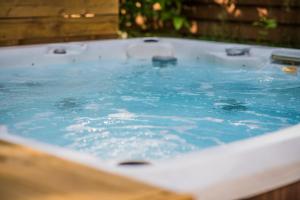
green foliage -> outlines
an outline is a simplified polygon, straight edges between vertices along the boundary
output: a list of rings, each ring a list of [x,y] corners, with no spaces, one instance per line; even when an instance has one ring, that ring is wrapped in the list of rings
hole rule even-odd
[[[202,26],[202,21],[198,19],[192,18],[187,19],[183,12],[183,7],[186,13],[194,5],[191,0],[120,0],[120,32],[120,36],[124,38],[129,37],[150,37],[154,36],[171,37],[186,37],[195,39],[214,40],[220,41],[249,43],[255,41],[249,41],[244,36],[239,37],[240,31],[235,32],[227,28],[227,23],[234,17],[239,22],[239,15],[234,15],[238,12],[229,12],[228,10],[235,1],[230,0],[225,4],[220,5],[225,9],[216,15],[220,21],[215,28],[210,26],[208,22],[206,26]],[[273,45],[284,45],[283,41],[278,41],[271,43],[269,37],[271,36],[274,29],[279,29],[278,24],[274,15],[268,15],[268,12],[264,13],[265,12],[259,13],[257,10],[258,19],[250,24],[258,28],[253,29],[257,32],[255,43]],[[295,0],[282,0],[284,5],[282,9],[287,11],[291,8],[290,4]],[[241,17],[245,14],[242,9],[240,10],[239,5],[234,5],[236,6],[234,11],[241,11]],[[195,26],[197,31],[193,32],[190,30],[195,30]],[[190,15],[195,15],[198,13],[194,13]],[[289,43],[288,45],[293,45],[293,43]]]
[[[269,34],[269,30],[276,29],[277,27],[277,21],[275,19],[271,19],[264,16],[262,17],[260,17],[259,21],[255,21],[253,24],[253,25],[258,27],[261,29],[258,32],[259,36],[258,34],[257,42],[260,43],[267,38]]]
[[[189,27],[189,24],[186,18],[182,13],[182,4],[184,0],[124,0],[120,2],[120,30],[129,32],[133,28],[144,32],[163,29],[168,29],[176,32]]]
[[[254,26],[256,26],[266,29],[273,29],[277,28],[277,21],[274,19],[269,19],[265,17],[261,17],[263,18],[260,18],[260,20],[253,23]]]

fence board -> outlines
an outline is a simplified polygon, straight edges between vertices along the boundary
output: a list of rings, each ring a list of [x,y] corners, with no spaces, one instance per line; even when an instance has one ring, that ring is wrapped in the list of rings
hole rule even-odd
[[[286,44],[295,47],[300,47],[300,31],[299,33],[300,25],[300,0],[291,0],[287,1],[283,0],[236,0],[235,6],[233,10],[228,10],[228,6],[217,4],[221,1],[207,0],[191,0],[185,2],[183,6],[183,12],[187,17],[189,21],[194,21],[198,23],[198,35],[219,38],[228,40],[229,39],[233,39],[259,41],[265,41],[277,44]],[[277,28],[266,30],[266,28],[254,26],[253,23],[259,21],[260,19],[257,8],[267,8],[267,19],[275,19],[277,23]],[[261,36],[268,31],[268,36]],[[236,14],[237,9],[241,14]]]
[[[45,0],[1,0],[0,3],[1,8],[3,6],[33,6],[31,7],[40,6],[53,6],[72,7],[90,7],[107,4],[107,3],[112,4],[116,6],[118,5],[118,0],[71,0],[73,1],[67,0],[53,0],[49,1]]]
[[[281,6],[279,7],[290,5],[288,6],[296,7],[300,7],[300,1],[298,0],[259,0],[236,0],[236,5],[253,6]],[[206,4],[214,4],[217,2],[213,0],[185,0],[185,4],[187,5]]]
[[[118,19],[117,16],[111,15],[113,16],[101,16],[93,18],[66,19],[60,18],[48,18],[26,19],[0,20],[0,27],[6,27],[4,28],[0,28],[0,39],[25,39],[33,37],[57,37],[61,35],[66,36],[86,35],[101,34],[108,34],[113,33],[117,31],[114,24],[117,23]]]
[[[113,1],[102,0],[95,2],[88,1],[86,4],[80,4],[78,0],[73,2],[68,4],[64,1],[56,3],[52,1],[45,1],[45,3],[30,4],[26,4],[26,1],[21,1],[18,3],[14,3],[10,4],[6,3],[0,3],[1,8],[0,11],[0,18],[6,18],[27,17],[48,17],[59,16],[65,13],[68,14],[77,13],[82,14],[86,13],[103,14],[118,14],[118,5],[117,1],[113,0]]]
[[[20,1],[16,0],[12,0],[8,1],[4,0],[0,0],[0,45],[10,45],[23,44],[54,41],[65,41],[83,39],[103,38],[111,38],[117,36],[118,26],[118,0],[72,0],[71,2],[68,0],[53,0],[49,1],[39,0],[24,0]],[[87,13],[93,14],[86,18]],[[71,14],[75,14],[75,17],[71,18]]]
[[[200,5],[192,7],[193,6],[184,6],[185,15],[191,19],[204,20],[215,20],[220,21],[225,20],[251,23],[259,20],[258,12],[256,7],[252,7],[242,6],[238,7],[239,11],[240,11],[240,15],[236,15],[228,13],[224,8],[220,6],[215,4],[209,5]],[[268,17],[276,19],[278,23],[283,24],[295,24],[300,25],[300,14],[299,16],[300,8],[298,11],[297,9],[283,10],[277,7],[267,9]]]
[[[260,27],[250,26],[246,24],[232,23],[229,22],[225,23],[210,21],[206,21],[204,22],[198,22],[198,30],[197,35],[204,36],[210,38],[217,38],[223,40],[233,40],[243,42],[247,41],[264,42],[273,41],[277,41],[277,44],[283,44],[295,46],[300,46],[300,27],[292,28],[288,26],[277,29],[269,30],[267,35],[262,34],[263,31]]]

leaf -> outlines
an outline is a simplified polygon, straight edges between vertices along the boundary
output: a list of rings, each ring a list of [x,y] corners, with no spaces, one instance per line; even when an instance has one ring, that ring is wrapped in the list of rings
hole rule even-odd
[[[257,32],[260,33],[258,34],[264,37],[266,37],[268,35],[268,31],[266,30],[261,30]]]
[[[269,29],[273,29],[277,27],[277,23],[276,20],[272,19],[270,19],[266,21],[266,28]]]
[[[253,26],[259,26],[261,24],[259,22],[255,21],[254,23],[253,21]]]
[[[190,28],[190,24],[187,19],[184,19],[184,27],[188,29]]]
[[[164,20],[169,20],[171,18],[172,14],[169,12],[164,12],[161,14],[161,18],[164,22]]]
[[[181,29],[183,25],[184,21],[184,18],[176,16],[176,17],[173,18],[173,25],[174,27],[177,31]]]

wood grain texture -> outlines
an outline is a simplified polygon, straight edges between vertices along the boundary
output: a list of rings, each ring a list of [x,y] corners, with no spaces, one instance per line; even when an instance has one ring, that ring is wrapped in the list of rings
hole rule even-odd
[[[25,0],[23,1],[0,1],[0,18],[5,18],[28,17],[50,17],[59,16],[65,13],[85,13],[90,12],[88,13],[103,14],[112,14],[117,15],[118,11],[118,1],[114,0],[92,0],[88,1],[76,0],[72,0],[72,2],[64,0],[58,1],[56,0],[46,1],[30,0],[32,1]]]
[[[279,188],[275,190],[267,192],[263,194],[258,195],[253,197],[244,199],[245,200],[299,200],[300,198],[300,181],[295,183],[294,183],[284,187]]]
[[[144,200],[148,199],[155,200],[192,200],[190,196],[176,194],[126,178],[105,172],[96,170],[85,166],[60,159],[22,146],[16,145],[2,141],[0,141],[0,200],[64,200],[68,199],[77,200]]]
[[[52,18],[22,19],[15,19],[0,21],[0,38],[6,40],[17,39],[15,40],[33,38],[51,37],[66,36],[66,37],[73,36],[79,36],[101,34],[113,34],[118,30],[114,24],[118,23],[118,17],[113,15],[112,16],[108,15],[109,16],[102,16],[91,18],[68,19],[60,18]]]
[[[240,10],[240,15],[236,16],[233,14],[228,14],[224,8],[219,5],[215,4],[206,5],[202,4],[203,5],[191,6],[185,6],[185,12],[187,17],[191,19],[202,20],[225,21],[243,22],[248,23],[252,23],[259,20],[259,16],[257,11],[257,7],[247,6],[238,6],[239,12]],[[278,23],[283,24],[300,26],[300,14],[299,16],[300,9],[291,9],[287,10],[280,7],[272,7],[268,9],[268,17],[271,18],[276,19]]]
[[[268,30],[264,30],[258,27],[252,26],[247,25],[249,24],[238,23],[226,22],[226,23],[211,21],[198,21],[198,30],[197,34],[202,35],[200,36],[214,37],[222,39],[233,39],[242,42],[247,40],[254,41],[279,41],[287,44],[292,43],[300,46],[300,27],[296,27],[292,28],[288,26],[283,26],[277,29]],[[262,31],[266,31],[268,35],[262,35]]]
[[[300,1],[298,0],[238,0],[234,1],[237,5],[256,6],[286,6],[287,3],[292,6],[295,7],[300,7]],[[194,5],[197,4],[215,4],[216,1],[214,0],[185,0],[186,4],[190,4]]]
[[[275,44],[288,45],[298,48],[300,47],[300,39],[299,35],[300,23],[300,0],[290,0],[286,1],[282,0],[243,0],[233,1],[235,5],[216,3],[222,1],[208,0],[186,0],[183,6],[183,13],[187,16],[188,20],[198,24],[196,35],[204,36],[219,39],[246,41],[263,41]],[[259,14],[259,9],[265,9],[265,16],[269,19],[273,19],[277,21],[277,26],[275,29],[271,29],[261,26],[254,26],[254,22],[259,22],[261,18]]]
[[[113,38],[117,37],[118,25],[118,0],[53,0],[49,1],[41,0],[12,0],[8,1],[4,0],[0,0],[0,46],[10,45],[66,41],[72,41],[80,38],[83,40],[87,40],[95,38]],[[86,14],[90,14],[90,17],[86,17]]]

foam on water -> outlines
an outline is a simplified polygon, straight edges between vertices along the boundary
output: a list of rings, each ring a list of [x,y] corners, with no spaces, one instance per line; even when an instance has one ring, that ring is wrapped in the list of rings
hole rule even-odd
[[[284,74],[279,66],[269,65],[260,70],[247,68],[231,67],[224,67],[203,62],[179,61],[177,66],[158,68],[151,65],[132,62],[122,63],[115,61],[107,61],[66,65],[41,67],[37,66],[27,67],[18,67],[0,66],[0,128],[6,126],[11,133],[44,142],[73,149],[91,154],[103,159],[112,160],[142,159],[149,160],[170,158],[181,154],[252,137],[280,129],[299,123],[300,119],[300,76]]]

